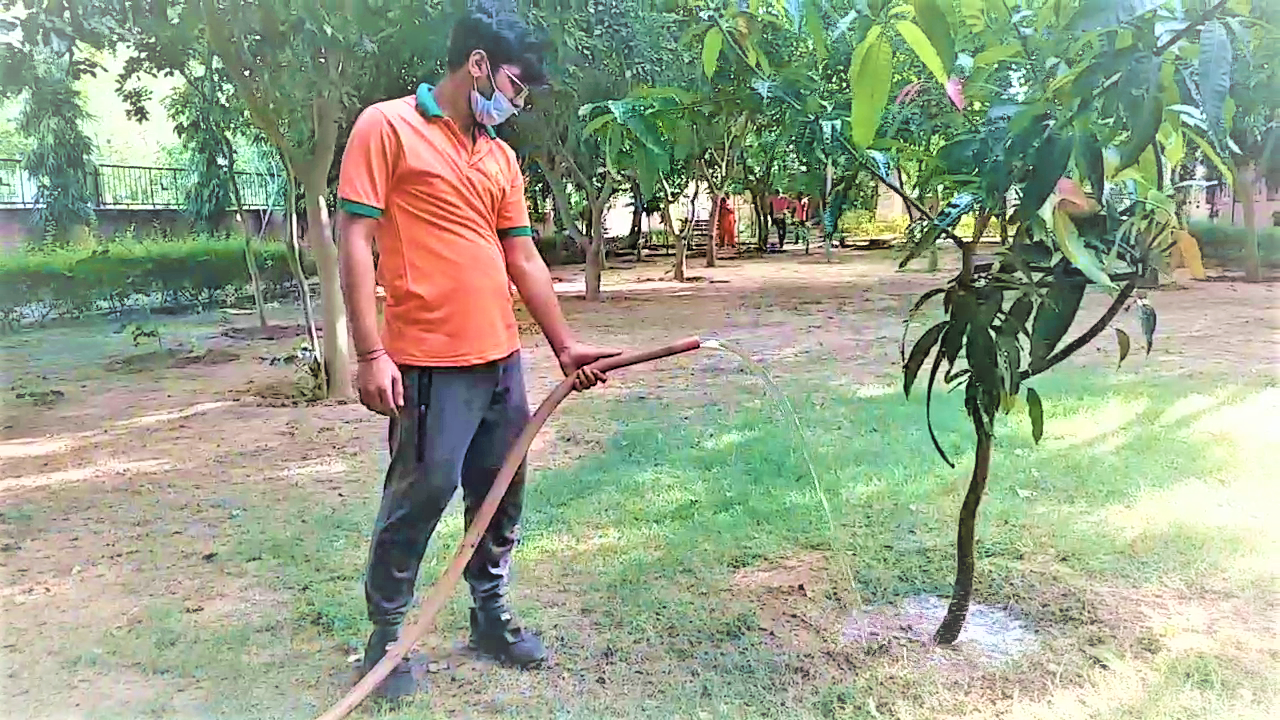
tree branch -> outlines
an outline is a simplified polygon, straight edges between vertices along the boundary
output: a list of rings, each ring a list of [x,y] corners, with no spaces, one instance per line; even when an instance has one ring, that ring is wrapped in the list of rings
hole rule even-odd
[[[1048,370],[1093,341],[1111,322],[1116,317],[1135,289],[1139,278],[1135,275],[1125,285],[1105,313],[1089,328],[1078,337],[1048,357],[1042,367],[1028,373],[1022,377],[1023,382]]]
[[[250,77],[255,75],[241,61],[232,42],[230,30],[226,22],[218,13],[215,0],[201,0],[205,23],[206,40],[219,56],[232,82],[237,86],[256,125],[263,131],[283,155],[292,155],[292,147],[280,130],[279,125],[269,108],[278,105],[270,99],[265,100],[257,95],[259,91],[269,94],[270,90],[261,83],[255,83]]]
[[[1156,48],[1152,53],[1158,57],[1171,48],[1178,42],[1188,36],[1192,30],[1196,29],[1215,17],[1221,9],[1226,6],[1229,0],[1219,0],[1219,2],[1205,11],[1196,21],[1189,23],[1176,33],[1168,40]]]

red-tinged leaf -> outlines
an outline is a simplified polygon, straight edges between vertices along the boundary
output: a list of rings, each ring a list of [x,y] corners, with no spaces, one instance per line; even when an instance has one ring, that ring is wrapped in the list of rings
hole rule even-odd
[[[963,90],[963,80],[953,75],[946,84],[946,92],[949,98],[958,110],[964,111],[966,103]]]

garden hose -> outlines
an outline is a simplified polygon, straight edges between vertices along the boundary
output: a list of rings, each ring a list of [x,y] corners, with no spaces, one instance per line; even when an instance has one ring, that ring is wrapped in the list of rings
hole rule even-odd
[[[453,592],[517,470],[523,462],[534,438],[555,409],[573,390],[576,375],[564,378],[540,405],[507,455],[503,465],[462,540],[451,563],[426,593],[418,618],[387,651],[386,655],[339,701],[316,720],[340,720],[353,711],[402,659],[416,642],[430,630],[437,615]],[[619,355],[599,360],[588,367],[603,373],[695,350],[703,345],[699,337],[690,337],[660,348]]]

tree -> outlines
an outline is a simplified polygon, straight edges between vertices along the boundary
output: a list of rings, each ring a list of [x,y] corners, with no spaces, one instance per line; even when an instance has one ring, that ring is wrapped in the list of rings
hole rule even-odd
[[[211,232],[216,230],[229,208],[234,207],[236,222],[243,237],[245,259],[260,327],[268,326],[253,238],[248,227],[241,189],[237,181],[237,161],[234,139],[248,130],[243,106],[236,100],[230,83],[206,46],[205,57],[198,76],[193,74],[191,64],[185,63],[175,69],[187,81],[165,99],[166,109],[187,155],[187,164],[195,169],[194,181],[187,191],[186,200],[187,211],[197,225]],[[138,103],[133,106],[134,114],[140,117],[145,114],[145,106]],[[305,276],[299,274],[296,279],[305,293]],[[127,85],[128,74],[121,75],[121,88]],[[146,56],[134,55],[129,61],[138,60]],[[130,96],[126,88],[121,94]]]
[[[664,66],[663,51],[673,30],[670,17],[648,10],[640,0],[595,0],[585,3],[551,4],[530,12],[531,24],[545,29],[549,37],[549,89],[537,97],[529,110],[520,114],[506,134],[519,153],[533,161],[549,184],[557,218],[572,241],[579,245],[586,257],[586,298],[592,301],[601,299],[601,278],[605,260],[604,214],[615,193],[635,181],[634,173],[609,167],[609,138],[590,133],[579,108],[626,95],[631,88],[653,83]]]
[[[1248,235],[1245,247],[1246,280],[1260,281],[1263,276],[1258,244],[1257,221],[1254,197],[1261,180],[1272,188],[1280,184],[1280,112],[1277,106],[1280,95],[1280,40],[1280,10],[1275,3],[1245,3],[1232,6],[1242,13],[1209,20],[1200,29],[1201,54],[1197,64],[1197,87],[1209,137],[1218,156],[1227,160],[1228,179],[1234,179],[1232,194],[1242,205],[1243,220]]]
[[[28,0],[23,5],[24,13],[19,21],[0,19],[0,33],[19,32],[20,43],[0,46],[0,99],[7,99],[25,92],[25,100],[18,119],[18,129],[31,143],[23,162],[23,170],[37,181],[36,202],[44,238],[56,244],[86,243],[95,217],[91,181],[96,171],[93,161],[94,144],[83,129],[90,117],[74,84],[84,77],[93,75],[101,68],[91,59],[80,53],[82,45],[100,42],[105,31],[100,8],[96,3],[72,3],[62,0],[40,3]],[[11,12],[17,6],[17,2],[3,2],[0,9]]]
[[[973,589],[976,514],[988,479],[997,417],[1025,403],[1036,442],[1043,434],[1043,404],[1028,381],[1055,366],[1095,339],[1116,318],[1156,256],[1167,249],[1170,228],[1175,224],[1173,189],[1166,179],[1169,150],[1183,132],[1194,136],[1176,105],[1190,96],[1174,79],[1177,66],[1203,50],[1187,38],[1226,3],[1189,18],[1146,4],[1083,3],[1069,14],[1066,29],[1054,3],[1030,6],[1029,12],[1013,13],[1002,3],[966,6],[963,15],[937,27],[929,45],[948,33],[956,44],[977,49],[974,67],[1007,65],[1023,79],[1018,84],[971,81],[956,108],[969,127],[957,131],[938,152],[940,167],[958,191],[935,218],[925,211],[920,200],[904,196],[923,216],[908,229],[910,259],[946,236],[961,248],[963,268],[947,285],[924,294],[911,312],[915,317],[930,300],[941,299],[946,317],[921,333],[908,355],[903,344],[904,391],[908,396],[926,363],[926,420],[937,451],[951,464],[932,430],[930,410],[934,383],[946,363],[944,382],[964,384],[965,409],[975,430],[974,466],[958,524],[956,577],[951,602],[934,640],[953,643],[963,627]],[[993,263],[975,262],[976,241],[957,238],[952,231],[960,216],[972,210],[982,218],[1001,213],[1013,235]],[[1109,308],[1077,338],[1062,344],[1090,284],[1114,295]],[[1156,322],[1155,310],[1141,297],[1137,301],[1147,352],[1151,349]],[[1129,352],[1129,336],[1117,328],[1121,362]],[[917,36],[912,47],[926,57],[929,50]],[[874,137],[864,133],[860,139],[869,146]]]
[[[386,88],[389,81],[401,81],[414,53],[434,45],[435,53],[422,53],[421,57],[438,57],[449,25],[431,21],[420,4],[348,0],[300,1],[176,0],[169,12],[203,29],[205,40],[226,70],[252,120],[278,150],[289,175],[301,186],[307,223],[306,234],[320,279],[322,313],[324,321],[323,364],[329,396],[344,397],[352,394],[348,331],[338,272],[336,242],[332,234],[327,200],[341,132],[368,98],[368,90]],[[427,13],[444,9],[438,5],[427,5]]]

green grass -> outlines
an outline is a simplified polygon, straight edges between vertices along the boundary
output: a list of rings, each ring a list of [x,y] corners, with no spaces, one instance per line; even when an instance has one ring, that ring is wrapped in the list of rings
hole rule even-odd
[[[838,644],[839,619],[858,605],[891,602],[916,593],[947,594],[952,579],[954,519],[968,474],[970,435],[955,395],[940,395],[934,414],[940,440],[960,466],[949,470],[930,448],[921,401],[905,402],[893,387],[783,384],[800,413],[836,524],[833,534],[788,425],[750,377],[734,376],[715,386],[723,400],[697,405],[686,400],[575,398],[564,410],[570,422],[602,414],[617,428],[604,452],[564,468],[536,472],[530,485],[516,580],[518,609],[559,652],[556,668],[529,675],[494,669],[460,679],[436,677],[437,695],[390,717],[705,718],[922,718],[948,712],[1009,717],[1166,718],[1266,717],[1280,691],[1280,658],[1212,635],[1208,646],[1181,647],[1177,633],[1144,630],[1140,603],[1111,619],[1092,604],[1091,587],[1182,598],[1234,597],[1265,619],[1280,567],[1280,537],[1264,510],[1280,499],[1266,467],[1265,412],[1274,412],[1276,387],[1216,385],[1204,380],[1087,376],[1084,371],[1064,371],[1036,384],[1046,403],[1046,437],[1034,447],[1025,418],[1014,415],[1000,424],[988,494],[980,511],[977,601],[1015,604],[1047,638],[1044,650],[1017,666],[982,671],[977,682],[960,682],[926,663],[913,664]],[[252,502],[230,522],[231,546],[218,561],[287,595],[288,615],[210,631],[180,609],[153,602],[147,621],[83,662],[119,663],[154,674],[235,685],[244,692],[210,695],[200,711],[224,717],[262,717],[263,702],[279,717],[302,717],[337,697],[342,654],[363,642],[362,572],[381,458],[366,458],[352,471],[358,499],[329,503],[296,488],[285,505]],[[812,601],[830,613],[820,646],[802,654],[779,647],[762,634],[757,600],[733,585],[735,571],[797,556],[810,550],[829,557],[823,594]],[[423,586],[442,571],[462,531],[455,507],[438,530],[421,574]],[[460,591],[437,624],[446,638],[462,638],[465,605]],[[1115,642],[1119,659],[1107,672],[1092,665],[1082,647]],[[265,636],[289,644],[275,664],[252,661]],[[1125,624],[1146,642],[1126,641]]]

